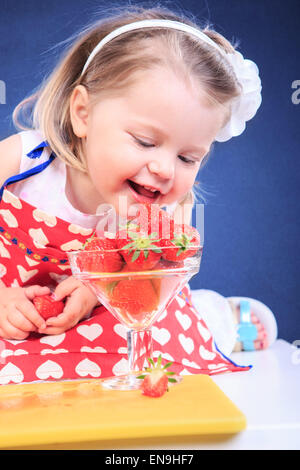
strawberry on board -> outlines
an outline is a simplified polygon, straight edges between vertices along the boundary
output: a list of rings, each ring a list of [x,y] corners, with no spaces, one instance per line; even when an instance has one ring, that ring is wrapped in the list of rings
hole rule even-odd
[[[200,244],[200,237],[199,233],[196,228],[186,224],[174,224],[174,230],[173,239],[168,239],[162,240],[160,244],[162,248],[162,258],[169,261],[181,261],[196,254],[199,248]]]
[[[161,397],[168,389],[168,383],[170,382],[177,383],[176,379],[169,377],[175,374],[174,372],[170,372],[165,370],[172,365],[172,362],[168,363],[163,366],[161,362],[162,361],[161,354],[157,360],[156,365],[152,359],[148,359],[148,361],[152,367],[146,368],[145,370],[146,374],[142,374],[136,378],[143,379],[140,387],[142,394],[151,397]]]
[[[156,290],[150,279],[125,279],[116,283],[110,294],[110,304],[115,307],[119,308],[122,314],[129,314],[133,316],[136,316],[150,312],[156,309],[158,304],[158,298]]]
[[[82,271],[93,272],[116,272],[121,270],[124,263],[123,258],[117,250],[116,242],[114,239],[93,237],[87,241],[82,251],[78,257],[78,266]],[[113,250],[111,251],[104,251],[106,250]]]
[[[63,312],[64,308],[64,302],[62,301],[57,301],[51,296],[53,295],[44,295],[42,296],[37,296],[33,299],[33,303],[36,309],[41,316],[45,319],[56,316]]]
[[[149,270],[153,269],[160,259],[162,251],[159,246],[159,239],[156,238],[156,234],[149,235],[145,233],[137,231],[128,231],[127,238],[120,237],[120,233],[117,233],[117,245],[121,250],[122,255],[129,269],[133,271]]]

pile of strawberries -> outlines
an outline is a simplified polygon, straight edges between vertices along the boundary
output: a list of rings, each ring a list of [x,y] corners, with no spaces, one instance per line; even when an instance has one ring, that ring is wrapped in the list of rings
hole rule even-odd
[[[90,273],[106,273],[147,271],[181,267],[184,265],[184,259],[192,256],[198,251],[200,244],[200,237],[198,231],[191,226],[184,224],[178,225],[165,211],[150,205],[143,205],[143,211],[139,216],[138,221],[132,221],[118,231],[113,238],[105,238],[93,237],[87,241],[77,261],[80,270]],[[93,281],[102,291],[106,290],[111,306],[117,307],[122,315],[127,317],[128,313],[137,321],[147,312],[151,312],[157,308],[160,297],[160,279],[157,275],[150,278],[129,279],[125,278],[115,282],[108,279],[100,279]]]
[[[79,268],[87,272],[99,272],[136,271],[157,269],[169,266],[168,261],[175,267],[183,265],[182,261],[196,253],[200,245],[200,237],[198,231],[192,226],[185,224],[176,224],[172,218],[164,211],[150,204],[145,204],[137,222],[132,221],[118,231],[113,238],[101,238],[93,237],[88,240],[78,261]]]

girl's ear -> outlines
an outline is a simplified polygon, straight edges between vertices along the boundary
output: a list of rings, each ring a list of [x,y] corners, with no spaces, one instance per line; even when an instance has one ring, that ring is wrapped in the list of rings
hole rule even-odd
[[[71,122],[74,134],[78,137],[82,138],[86,137],[89,111],[89,97],[88,93],[86,89],[83,85],[76,86],[71,95],[70,102],[70,114]]]

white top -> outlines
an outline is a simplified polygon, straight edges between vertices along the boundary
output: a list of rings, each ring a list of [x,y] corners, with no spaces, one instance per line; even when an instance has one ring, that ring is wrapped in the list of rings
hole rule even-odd
[[[87,228],[95,228],[97,224],[103,216],[92,214],[85,214],[74,208],[67,198],[65,190],[66,184],[66,165],[60,158],[56,157],[42,172],[15,183],[8,188],[12,193],[34,206],[50,214],[60,218],[68,222]],[[45,140],[39,131],[32,130],[19,133],[22,140],[22,154],[19,173],[26,171],[43,163],[49,159],[51,152],[50,147],[45,147],[42,154],[39,158],[30,158],[26,155]]]

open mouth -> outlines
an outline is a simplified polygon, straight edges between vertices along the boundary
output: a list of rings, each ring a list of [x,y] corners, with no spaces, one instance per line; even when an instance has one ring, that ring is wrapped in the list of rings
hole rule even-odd
[[[160,191],[153,191],[149,189],[148,189],[141,185],[130,180],[127,180],[128,185],[134,198],[139,202],[142,203],[149,202],[153,202],[157,200],[160,195]]]

